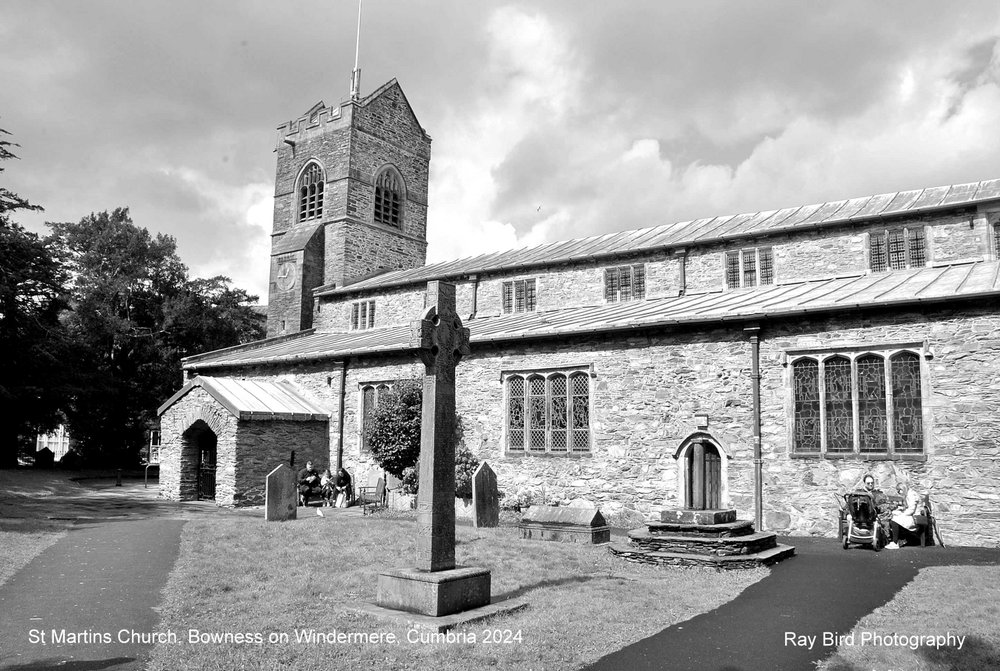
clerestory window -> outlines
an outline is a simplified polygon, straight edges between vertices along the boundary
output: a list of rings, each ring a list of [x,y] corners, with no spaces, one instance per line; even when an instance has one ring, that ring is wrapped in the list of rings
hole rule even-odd
[[[922,226],[896,228],[874,231],[869,236],[869,267],[872,272],[883,272],[889,270],[923,267],[926,263],[926,251],[924,231]]]
[[[550,374],[510,375],[505,378],[507,449],[509,453],[566,454],[578,454],[589,453],[591,449],[590,404],[590,375],[585,372],[562,373],[555,372]]]
[[[373,328],[375,324],[375,300],[368,300],[353,303],[351,307],[351,313],[350,330],[364,330]]]
[[[299,221],[305,221],[321,217],[323,212],[324,177],[322,169],[318,163],[311,162],[301,175],[299,187]]]
[[[725,255],[725,282],[728,289],[769,285],[774,284],[774,269],[772,249],[767,247],[761,248],[751,248],[729,251]]]
[[[504,314],[527,312],[533,312],[536,308],[536,279],[524,279],[505,282],[502,285],[502,305]]]
[[[380,172],[375,181],[374,204],[374,221],[380,224],[400,228],[402,223],[403,183],[397,172],[392,167],[387,167]]]
[[[871,456],[918,455],[924,453],[923,396],[920,354],[904,350],[893,353],[860,352],[798,357],[791,364],[792,420],[792,452],[798,455],[835,457],[852,455]]]
[[[605,300],[609,302],[624,302],[632,300],[642,300],[645,296],[645,265],[639,264],[635,265],[614,267],[605,269],[604,286]]]

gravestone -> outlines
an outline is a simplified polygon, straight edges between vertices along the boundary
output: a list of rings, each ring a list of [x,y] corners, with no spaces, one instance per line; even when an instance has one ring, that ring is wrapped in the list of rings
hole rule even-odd
[[[282,521],[292,519],[296,519],[298,495],[295,472],[285,464],[281,464],[266,476],[265,487],[265,521]]]
[[[456,446],[455,369],[463,355],[469,352],[469,330],[464,328],[456,310],[454,284],[429,281],[423,318],[412,323],[410,343],[424,364],[419,487],[417,502],[417,566],[387,571],[379,575],[377,585],[377,604],[382,607],[438,617],[489,605],[491,586],[489,569],[475,567],[455,567],[455,452]]]
[[[610,530],[600,510],[595,508],[546,506],[533,506],[523,513],[519,527],[522,539],[546,540],[592,544],[610,543]]]
[[[473,515],[473,526],[478,527],[497,527],[499,523],[499,497],[496,474],[487,462],[482,462],[474,474],[472,487],[474,508]]]

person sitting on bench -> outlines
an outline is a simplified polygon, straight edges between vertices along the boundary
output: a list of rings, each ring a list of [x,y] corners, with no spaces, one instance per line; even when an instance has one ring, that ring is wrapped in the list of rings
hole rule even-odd
[[[897,485],[897,492],[903,499],[904,503],[895,510],[890,522],[891,534],[891,542],[884,547],[888,549],[899,549],[900,536],[905,536],[904,531],[912,534],[917,532],[917,527],[914,520],[920,500],[919,494],[905,483]]]
[[[309,498],[315,489],[319,486],[320,478],[311,460],[306,462],[305,467],[299,471],[297,476],[300,506],[304,506],[308,505]]]

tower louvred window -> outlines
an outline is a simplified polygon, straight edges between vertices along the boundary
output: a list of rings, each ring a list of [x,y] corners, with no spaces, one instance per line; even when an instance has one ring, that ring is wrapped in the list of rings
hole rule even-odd
[[[317,163],[311,163],[303,173],[300,179],[299,194],[299,218],[301,222],[321,217],[323,212],[323,202],[324,184],[323,171]]]
[[[402,181],[394,170],[386,168],[378,176],[375,183],[374,206],[374,222],[399,228],[402,222]]]

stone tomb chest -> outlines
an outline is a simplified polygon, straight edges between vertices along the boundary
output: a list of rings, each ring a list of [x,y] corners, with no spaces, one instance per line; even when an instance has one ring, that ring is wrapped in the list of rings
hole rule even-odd
[[[610,530],[600,510],[595,508],[544,506],[532,506],[522,516],[519,526],[522,539],[548,540],[591,544],[610,543]]]
[[[296,470],[311,459],[317,468],[325,468],[329,459],[329,413],[289,382],[198,376],[191,380],[159,408],[161,429],[160,470],[160,496],[172,500],[214,500],[218,505],[231,506],[264,504],[266,476],[282,463]]]

